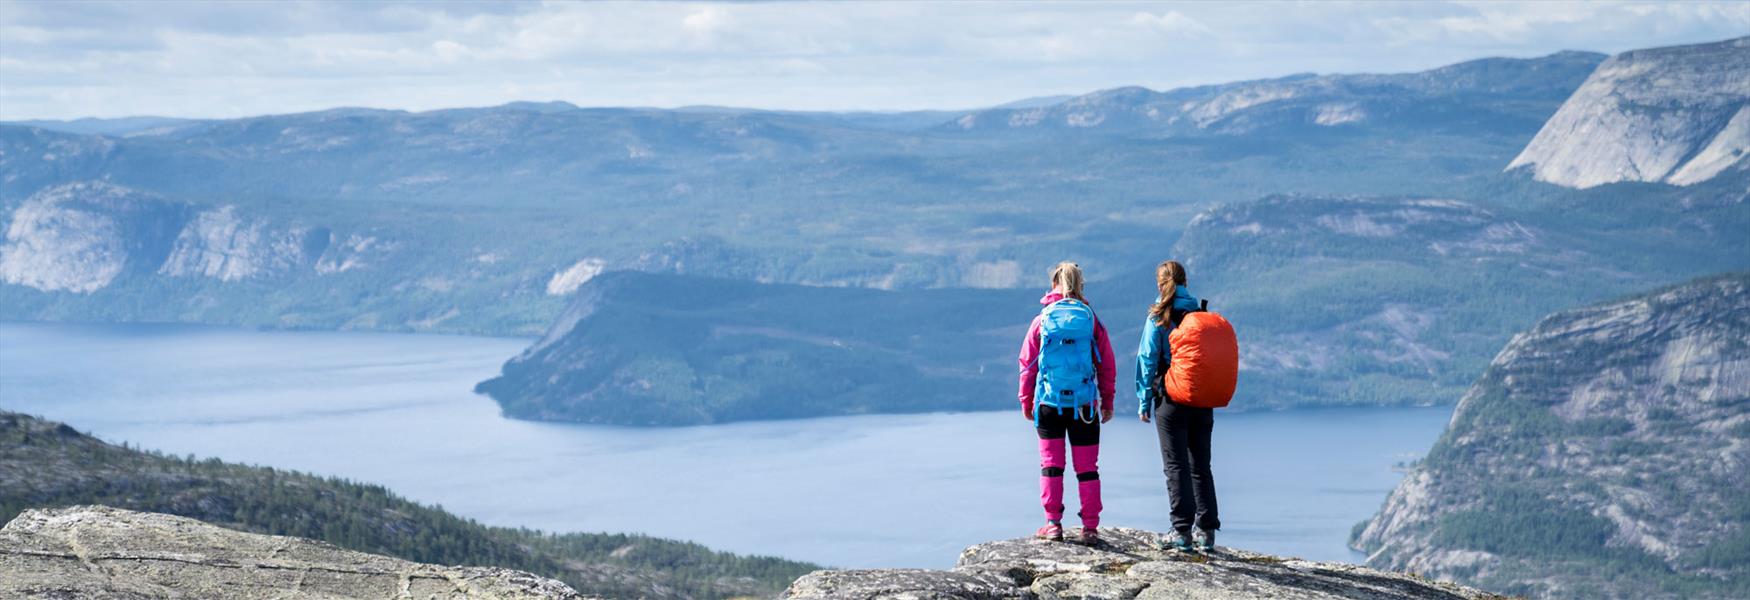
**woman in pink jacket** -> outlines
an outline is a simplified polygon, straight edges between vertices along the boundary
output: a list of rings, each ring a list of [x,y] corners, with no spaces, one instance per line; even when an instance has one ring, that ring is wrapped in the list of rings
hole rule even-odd
[[[1099,542],[1097,529],[1102,505],[1097,463],[1100,425],[1112,418],[1116,368],[1107,331],[1092,310],[1083,293],[1083,274],[1077,264],[1065,261],[1052,268],[1050,292],[1040,300],[1045,306],[1031,324],[1020,351],[1019,399],[1024,417],[1036,424],[1041,458],[1041,497],[1047,522],[1035,535],[1045,539],[1063,540],[1063,476],[1066,463],[1065,442],[1067,436],[1078,483],[1083,527],[1078,539],[1086,545]]]

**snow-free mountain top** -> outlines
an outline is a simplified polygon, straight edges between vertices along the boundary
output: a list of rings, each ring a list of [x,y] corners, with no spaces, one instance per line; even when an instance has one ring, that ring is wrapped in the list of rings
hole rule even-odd
[[[1750,36],[1716,43],[1638,50],[1619,54],[1601,64],[1507,168],[1530,167],[1537,180],[1581,189],[1625,180],[1689,185],[1710,179],[1734,165],[1742,165],[1750,144]]]

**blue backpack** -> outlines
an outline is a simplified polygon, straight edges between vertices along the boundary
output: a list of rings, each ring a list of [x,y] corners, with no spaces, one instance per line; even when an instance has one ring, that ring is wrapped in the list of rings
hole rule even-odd
[[[1074,408],[1079,419],[1083,405],[1097,412],[1098,387],[1096,362],[1099,358],[1095,340],[1095,316],[1091,308],[1079,301],[1067,298],[1048,305],[1041,310],[1040,347],[1035,397],[1041,405],[1049,405],[1059,409]],[[1041,411],[1035,411],[1036,422]]]

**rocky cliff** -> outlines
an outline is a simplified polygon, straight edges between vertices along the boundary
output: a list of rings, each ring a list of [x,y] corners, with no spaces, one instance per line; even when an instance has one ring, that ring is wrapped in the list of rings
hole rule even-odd
[[[1507,168],[1529,167],[1537,180],[1580,189],[1620,181],[1664,182],[1683,186],[1707,180],[1730,168],[1743,168],[1745,152],[1750,151],[1750,36],[1716,43],[1629,51],[1615,56],[1600,65]]]
[[[791,599],[883,600],[1090,599],[1112,600],[1181,599],[1246,599],[1319,600],[1343,598],[1381,600],[1435,599],[1444,600],[1484,600],[1498,596],[1444,582],[1339,563],[1321,563],[1224,548],[1209,556],[1171,554],[1155,548],[1158,534],[1125,528],[1104,528],[1102,543],[1096,547],[1023,538],[982,544],[965,549],[953,570],[885,569],[846,571],[818,571],[798,579],[785,593]]]
[[[20,599],[111,598],[135,600],[185,598],[254,600],[258,598],[305,599],[370,598],[521,600],[584,598],[563,583],[524,572],[498,568],[437,566],[353,551],[306,539],[245,533],[224,529],[187,518],[93,506],[25,511],[0,530],[0,597]]]
[[[1750,272],[1696,281],[1643,296],[1554,314],[1507,344],[1459,404],[1447,432],[1388,498],[1380,513],[1358,529],[1354,544],[1369,554],[1369,565],[1454,579],[1505,592],[1546,597],[1750,597],[1750,405]]]

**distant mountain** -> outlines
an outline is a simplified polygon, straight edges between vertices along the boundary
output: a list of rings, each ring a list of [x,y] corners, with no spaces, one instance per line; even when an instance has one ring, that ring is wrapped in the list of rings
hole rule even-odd
[[[162,134],[181,126],[200,122],[194,119],[148,116],[105,118],[83,118],[68,120],[27,120],[0,122],[2,124],[35,128],[65,133],[93,135],[123,136],[139,134]]]
[[[582,593],[621,598],[720,598],[772,594],[798,576],[818,567],[806,563],[714,552],[695,544],[630,535],[569,533],[553,535],[531,530],[488,527],[399,497],[381,487],[268,468],[169,456],[106,443],[61,424],[0,410],[0,521],[9,521],[27,509],[93,504],[183,516],[239,531],[317,539],[346,549],[435,564],[514,568],[562,580]]]
[[[1022,109],[1046,107],[1058,104],[1073,99],[1076,95],[1055,95],[1030,97],[1003,103],[990,108],[997,109]]]
[[[1099,126],[957,127],[952,114],[791,112],[712,107],[678,109],[580,108],[560,102],[414,112],[357,108],[190,123],[165,131],[114,138],[0,124],[0,319],[195,322],[281,328],[350,329],[536,336],[547,330],[592,278],[614,270],[715,277],[767,284],[890,290],[1040,289],[1050,264],[1069,258],[1088,269],[1092,293],[1121,336],[1132,336],[1152,292],[1150,268],[1165,257],[1192,259],[1199,289],[1246,320],[1248,406],[1450,402],[1509,333],[1558,307],[1725,269],[1746,268],[1747,172],[1731,171],[1695,185],[1626,184],[1576,191],[1501,172],[1602,56],[1566,52],[1537,59],[1488,59],[1412,74],[1307,76],[1155,92],[1138,88],[1092,94],[1036,110],[1106,110]],[[1369,116],[1345,124],[1318,123],[1317,107],[1351,101]],[[1143,106],[1187,111],[1176,125],[1149,119]],[[1453,201],[1451,209],[1395,205],[1403,199]],[[772,313],[772,329],[816,327]],[[738,411],[680,414],[660,419],[715,419]],[[1314,199],[1288,205],[1259,197]],[[999,406],[964,398],[953,406]],[[1435,221],[1401,221],[1398,211]]]
[[[1450,426],[1424,460],[1414,466],[1377,516],[1357,528],[1354,545],[1369,553],[1368,565],[1463,581],[1500,592],[1551,598],[1651,597],[1668,598],[1750,598],[1750,495],[1744,492],[1750,461],[1750,272],[1699,280],[1647,294],[1551,315],[1507,344],[1459,403]]]
[[[1645,181],[1687,185],[1713,178],[1724,170],[1750,168],[1745,156],[1750,150],[1750,36],[1721,42],[1630,51],[1610,58],[1595,70],[1507,169],[1529,168],[1537,180],[1565,186],[1582,188],[1623,181]]]
[[[1015,357],[1029,320],[1037,313],[1036,292],[1000,290],[931,290],[906,292],[771,284],[693,276],[613,272],[596,276],[578,290],[571,305],[545,337],[506,364],[500,376],[480,384],[476,390],[495,398],[508,416],[545,420],[644,425],[677,425],[854,414],[1000,409],[1014,406]]]
[[[1463,128],[1410,121],[1356,130],[1262,120],[1220,136],[1154,137],[1083,135],[1082,128],[1029,137],[937,127],[954,119],[952,113],[814,113],[707,107],[672,110],[587,108],[556,102],[414,112],[358,108],[198,122],[116,138],[0,124],[0,264],[0,317],[13,319],[186,321],[266,326],[533,335],[541,332],[587,275],[607,270],[699,272],[772,282],[895,289],[1032,286],[1051,263],[1073,256],[1098,280],[1158,260],[1190,218],[1210,206],[1288,190],[1311,194],[1413,194],[1432,188],[1494,194],[1499,169],[1567,95],[1560,83],[1586,69],[1587,54],[1531,60],[1482,61],[1402,76],[1331,76],[1326,84],[1375,99],[1420,98],[1446,86],[1465,91],[1444,100],[1469,115],[1520,115]],[[45,270],[50,265],[113,263],[126,251],[131,267],[79,275],[77,285]],[[1161,93],[1207,97],[1215,87]],[[171,226],[182,239],[161,240],[158,226]],[[139,222],[146,202],[161,221]],[[101,198],[115,193],[131,198],[122,206]],[[99,229],[117,239],[93,241]]]
[[[1419,73],[1386,75],[1304,75],[1156,92],[1142,87],[1123,87],[1047,103],[1001,107],[964,114],[949,127],[970,130],[1082,129],[1140,135],[1234,135],[1275,128],[1383,126],[1402,128],[1476,126],[1492,128],[1523,126],[1528,119],[1540,123],[1548,114],[1542,106],[1565,98],[1604,58],[1603,54],[1564,52],[1536,59],[1481,59]]]

